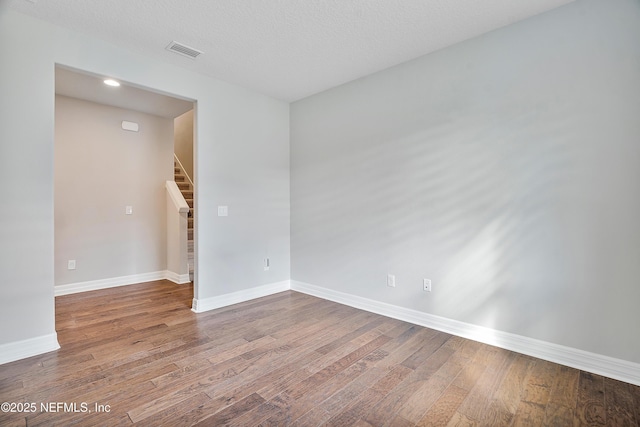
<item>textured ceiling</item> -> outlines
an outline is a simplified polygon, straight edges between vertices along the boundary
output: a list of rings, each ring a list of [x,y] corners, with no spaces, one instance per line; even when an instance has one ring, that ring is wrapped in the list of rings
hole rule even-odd
[[[409,60],[568,3],[574,0],[188,0],[10,0],[9,8],[201,73],[246,87],[286,101],[293,101]],[[173,39],[205,53],[193,61],[164,49]]]

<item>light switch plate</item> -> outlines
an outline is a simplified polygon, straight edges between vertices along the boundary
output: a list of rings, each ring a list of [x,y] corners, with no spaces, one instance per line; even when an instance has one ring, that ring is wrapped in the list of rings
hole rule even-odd
[[[228,206],[218,206],[218,216],[220,217],[224,217],[228,216]]]

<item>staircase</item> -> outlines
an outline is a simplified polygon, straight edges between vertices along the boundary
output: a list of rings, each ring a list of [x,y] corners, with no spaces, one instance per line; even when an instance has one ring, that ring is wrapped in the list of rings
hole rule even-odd
[[[194,242],[193,238],[194,226],[194,190],[192,185],[178,162],[174,161],[174,179],[190,209],[188,214],[187,247],[188,254],[189,274],[190,280],[194,281]]]

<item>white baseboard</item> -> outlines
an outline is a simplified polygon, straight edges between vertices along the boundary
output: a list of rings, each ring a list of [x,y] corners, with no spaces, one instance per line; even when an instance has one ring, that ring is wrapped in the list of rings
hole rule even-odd
[[[291,290],[311,295],[382,315],[444,332],[549,361],[633,384],[640,385],[640,364],[543,341],[518,335],[478,326],[409,309],[297,281],[291,281]]]
[[[301,282],[286,280],[218,296],[201,299],[193,299],[192,311],[200,313],[285,291],[289,289],[364,310],[415,324],[542,359],[640,386],[640,364],[501,331],[470,324],[329,289]],[[55,296],[164,279],[170,280],[176,283],[188,283],[188,275],[179,275],[168,270],[150,273],[55,286]],[[49,351],[59,348],[55,333],[52,338],[48,336],[0,346],[0,364]]]
[[[56,333],[51,334],[29,339],[9,343],[0,345],[0,364],[3,364],[30,357],[56,350],[60,348]]]
[[[181,275],[174,272],[168,270],[164,272],[166,273],[165,278],[166,279],[173,282],[177,284],[183,284],[190,283],[191,281],[189,275],[189,273],[181,274]]]
[[[248,289],[213,297],[201,299],[193,299],[192,311],[199,313],[243,302],[262,297],[281,292],[286,291],[291,289],[290,280],[277,282]]]
[[[159,271],[111,278],[60,285],[54,286],[54,290],[55,296],[58,296],[83,292],[103,289],[128,285],[158,280],[170,280],[176,283],[187,283],[174,280],[175,278],[179,279],[182,277],[175,273],[164,270]]]

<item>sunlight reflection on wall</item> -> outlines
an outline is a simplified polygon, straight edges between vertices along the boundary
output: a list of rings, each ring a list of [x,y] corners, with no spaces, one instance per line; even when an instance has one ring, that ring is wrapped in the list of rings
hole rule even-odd
[[[505,29],[295,103],[291,111],[291,203],[292,279],[452,319],[640,362],[640,345],[610,333],[640,321],[632,305],[640,299],[640,287],[634,285],[640,275],[640,190],[640,120],[640,80],[636,79],[640,63],[640,27],[634,19],[595,0],[584,8],[595,7],[590,14],[570,9]],[[422,278],[434,281],[431,294],[422,291]],[[386,274],[396,274],[396,288],[386,287]],[[627,6],[638,14],[640,5],[618,0]]]

